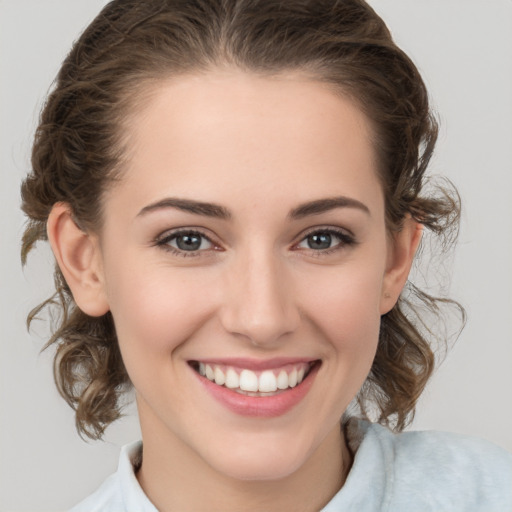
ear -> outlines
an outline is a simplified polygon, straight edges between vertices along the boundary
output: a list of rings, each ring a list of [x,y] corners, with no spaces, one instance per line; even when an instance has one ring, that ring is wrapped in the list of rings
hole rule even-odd
[[[101,255],[97,237],[80,229],[74,220],[69,205],[65,203],[56,203],[53,207],[47,222],[47,235],[59,267],[71,291],[76,304],[82,311],[88,315],[97,317],[103,315],[110,310],[107,302],[101,264]]]
[[[409,216],[407,216],[400,231],[393,234],[389,242],[387,265],[384,277],[380,307],[380,311],[381,315],[385,314],[391,310],[395,305],[406,282],[411,268],[414,257],[420,243],[423,231],[423,225],[415,221]]]

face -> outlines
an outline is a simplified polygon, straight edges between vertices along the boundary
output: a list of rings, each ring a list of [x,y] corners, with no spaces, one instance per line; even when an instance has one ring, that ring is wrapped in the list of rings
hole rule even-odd
[[[290,74],[268,79],[236,72],[220,71],[198,76],[185,76],[159,85],[141,110],[134,114],[127,128],[130,152],[123,179],[106,194],[99,247],[105,295],[112,312],[125,365],[136,390],[143,435],[175,448],[180,457],[206,464],[216,472],[242,479],[276,479],[290,474],[339,443],[339,419],[367,377],[376,351],[381,315],[393,306],[384,298],[393,258],[385,227],[383,192],[377,175],[369,122],[353,104],[318,82]]]

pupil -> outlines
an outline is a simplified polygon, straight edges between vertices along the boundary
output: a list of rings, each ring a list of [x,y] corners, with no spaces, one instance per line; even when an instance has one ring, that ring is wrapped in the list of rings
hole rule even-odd
[[[317,234],[311,235],[308,239],[308,244],[309,248],[314,249],[326,249],[330,248],[332,239],[331,234],[323,234]]]
[[[176,242],[177,245],[180,250],[188,251],[192,251],[200,249],[201,244],[201,236],[190,234],[192,235],[182,235],[177,237]]]

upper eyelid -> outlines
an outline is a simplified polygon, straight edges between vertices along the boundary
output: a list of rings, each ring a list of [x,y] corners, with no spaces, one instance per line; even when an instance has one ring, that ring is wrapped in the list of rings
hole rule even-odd
[[[215,244],[214,237],[206,233],[203,228],[191,227],[184,228],[177,228],[165,230],[155,237],[155,241],[158,242],[178,236],[181,234],[194,234],[199,235],[205,238],[211,242],[211,243]]]
[[[302,233],[296,242],[293,243],[291,247],[313,252],[311,253],[318,257],[337,251],[345,247],[354,246],[358,245],[358,241],[350,230],[339,227],[330,226],[318,227],[319,226]],[[324,249],[318,250],[307,248],[303,248],[297,247],[302,243],[310,236],[316,233],[328,233],[333,235],[338,238],[339,242],[332,247]]]
[[[344,235],[351,238],[355,240],[356,237],[352,231],[348,229],[337,226],[321,225],[323,226],[315,226],[307,229],[302,232],[297,238],[298,241],[302,241],[306,237],[312,234],[317,233],[327,232],[336,234],[340,235]]]

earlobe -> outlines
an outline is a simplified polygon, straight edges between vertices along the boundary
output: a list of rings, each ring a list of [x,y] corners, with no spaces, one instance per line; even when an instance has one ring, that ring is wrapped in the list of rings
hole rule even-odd
[[[402,229],[393,235],[389,250],[387,266],[383,282],[382,294],[380,306],[380,310],[381,315],[386,314],[394,307],[407,280],[415,254],[421,241],[424,226],[408,216],[404,221]]]
[[[58,203],[53,206],[47,222],[47,232],[51,247],[60,269],[72,293],[77,306],[85,313],[91,316],[100,316],[108,312],[109,308],[106,296],[101,264],[101,257],[97,238],[79,228],[73,218],[69,205],[65,203]]]

